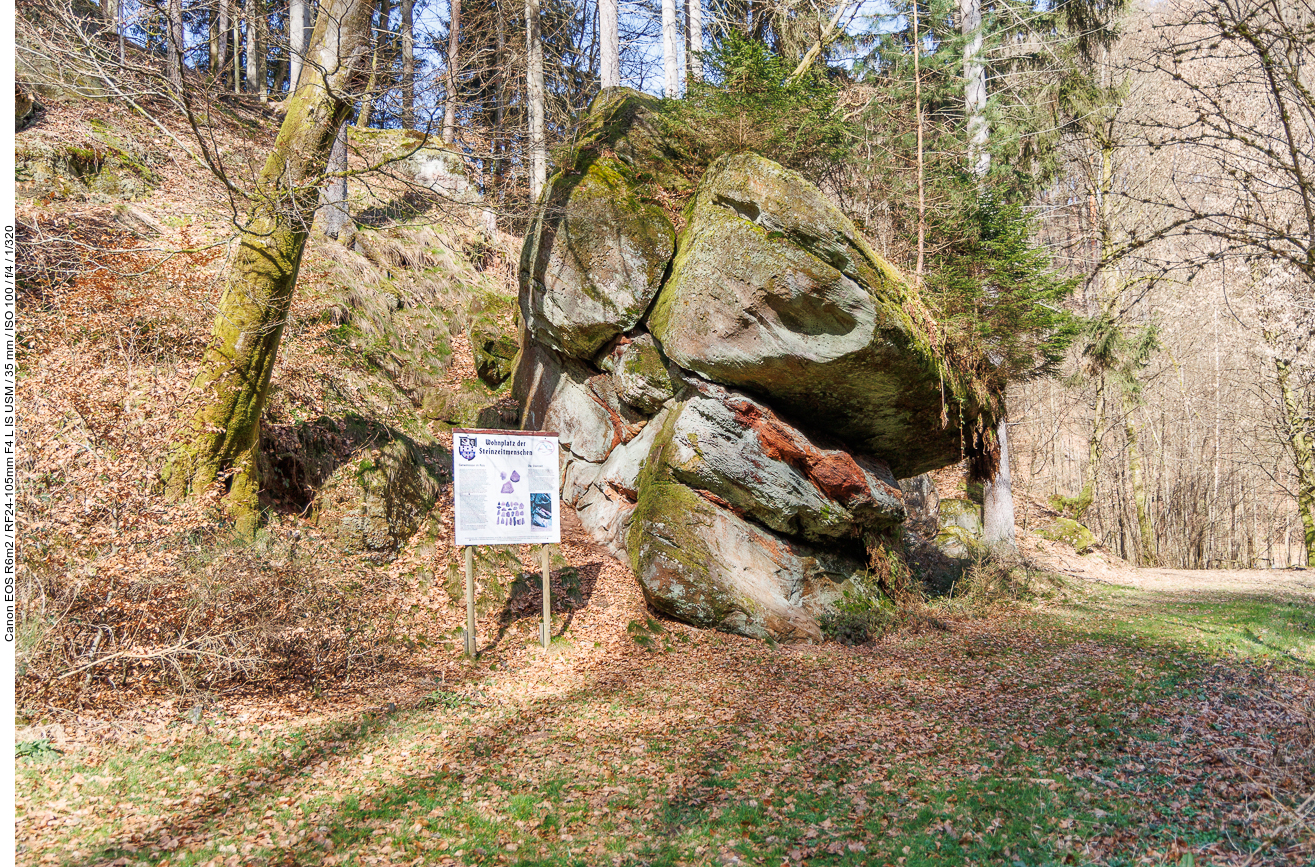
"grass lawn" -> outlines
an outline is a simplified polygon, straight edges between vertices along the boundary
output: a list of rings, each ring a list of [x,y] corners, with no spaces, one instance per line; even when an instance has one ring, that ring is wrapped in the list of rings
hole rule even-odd
[[[1261,599],[1207,601],[1104,588],[1073,591],[1066,603],[951,622],[952,630],[897,634],[863,647],[782,648],[671,625],[646,649],[619,628],[610,642],[563,641],[518,667],[475,662],[462,684],[442,687],[417,704],[321,722],[267,727],[216,711],[123,744],[60,756],[37,748],[18,762],[20,861],[27,864],[815,864],[820,865],[1315,864],[1314,801],[1295,812],[1315,790],[1314,616],[1309,608]]]

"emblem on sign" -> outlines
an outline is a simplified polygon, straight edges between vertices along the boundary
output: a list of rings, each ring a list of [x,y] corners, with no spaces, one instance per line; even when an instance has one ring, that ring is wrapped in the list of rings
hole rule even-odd
[[[461,436],[459,439],[459,453],[461,457],[467,461],[473,460],[476,455],[476,437],[471,437]]]

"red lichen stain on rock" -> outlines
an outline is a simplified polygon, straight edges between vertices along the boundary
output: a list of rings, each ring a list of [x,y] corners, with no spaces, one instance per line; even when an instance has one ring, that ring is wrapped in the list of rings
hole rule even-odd
[[[856,461],[848,454],[841,452],[819,453],[808,465],[808,475],[822,492],[832,499],[843,504],[862,496],[870,498],[871,494],[866,475]]]
[[[806,468],[811,452],[816,451],[809,444],[800,441],[796,432],[779,421],[773,413],[761,406],[747,401],[736,401],[730,404],[738,423],[757,434],[763,453],[770,458],[791,464],[802,470]]]

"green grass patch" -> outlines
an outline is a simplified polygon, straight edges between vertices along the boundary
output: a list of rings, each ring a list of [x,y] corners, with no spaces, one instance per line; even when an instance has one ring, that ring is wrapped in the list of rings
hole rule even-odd
[[[1201,599],[1184,599],[1181,594],[1141,591],[1122,588],[1104,588],[1092,592],[1088,601],[1075,605],[1063,615],[1072,622],[1082,623],[1102,635],[1188,649],[1216,657],[1291,663],[1306,667],[1315,665],[1315,606],[1254,595],[1242,595]]]

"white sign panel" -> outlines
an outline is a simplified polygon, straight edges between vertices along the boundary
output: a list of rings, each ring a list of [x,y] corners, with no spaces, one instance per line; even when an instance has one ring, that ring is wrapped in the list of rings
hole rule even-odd
[[[459,430],[453,432],[455,545],[540,544],[560,542],[558,435],[554,433],[492,430]]]

